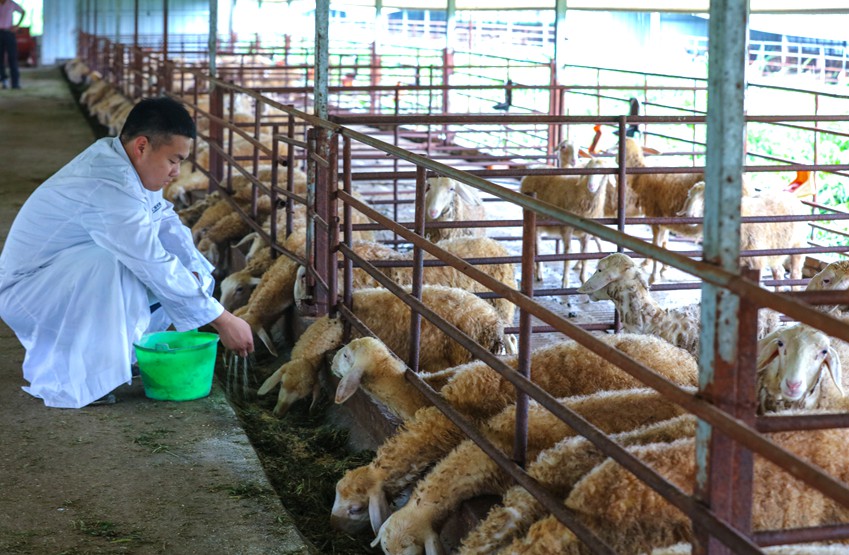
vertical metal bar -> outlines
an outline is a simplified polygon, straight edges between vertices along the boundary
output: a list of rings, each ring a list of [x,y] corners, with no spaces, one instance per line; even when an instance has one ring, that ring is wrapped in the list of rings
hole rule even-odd
[[[533,299],[535,245],[536,241],[536,213],[531,210],[523,210],[523,219],[521,267],[521,292]],[[524,467],[527,461],[528,423],[528,410],[529,402],[528,395],[521,391],[517,391],[515,429],[513,451],[513,459],[519,466]],[[517,372],[530,380],[531,366],[531,350],[532,328],[531,315],[525,310],[520,308],[519,319],[518,360]]]
[[[329,8],[330,0],[317,0],[315,12],[315,82],[314,87],[315,115],[323,119],[327,119],[328,111],[328,62],[329,40]]]
[[[416,172],[416,208],[414,221],[415,233],[423,236],[425,222],[424,201],[426,178],[426,169],[417,165]],[[408,366],[414,373],[419,371],[421,329],[421,314],[411,310],[409,362]],[[421,248],[414,246],[412,285],[411,294],[418,299],[421,299],[422,293],[423,269],[424,254]]]
[[[343,137],[343,186],[346,193],[352,194],[352,164],[351,141],[350,137]],[[352,261],[346,257],[344,267],[344,285],[343,292],[345,305],[350,307],[352,303],[353,275],[353,268]],[[352,208],[346,203],[344,209],[344,240],[346,245],[351,248],[353,240],[352,221]],[[345,337],[348,337],[350,324],[345,320]],[[331,314],[335,314],[335,305],[331,307]]]
[[[217,72],[217,38],[218,16],[218,0],[209,0],[209,25],[208,48],[208,54],[209,74],[211,77],[215,77]]]
[[[270,220],[270,232],[272,244],[276,242],[278,227],[277,209],[279,178],[279,147],[280,143],[278,138],[279,126],[275,123],[272,127],[272,150],[270,194],[271,204],[272,210]],[[271,251],[273,257],[275,257],[277,252],[273,247]],[[287,207],[291,201],[287,196]]]
[[[315,224],[314,219],[310,216],[314,211],[316,191],[316,182],[317,176],[316,163],[312,156],[316,149],[316,128],[311,128],[307,129],[306,168],[307,181],[306,194],[307,203],[306,210],[306,219],[305,255],[308,271],[315,271],[315,250],[314,246],[315,238]],[[310,315],[314,314],[313,308],[304,311],[306,315]]]
[[[287,190],[293,191],[294,169],[294,146],[287,144],[287,180],[286,182]],[[286,213],[287,211],[286,224],[286,235],[291,234],[293,229],[293,220],[294,202],[291,197],[287,196]],[[295,134],[295,115],[289,115],[288,120],[288,126],[287,137],[294,140]]]
[[[134,0],[134,10],[133,43],[134,50],[138,51],[139,45],[138,41],[139,39],[139,0]]]
[[[217,118],[223,118],[223,95],[220,87],[213,87],[210,96],[210,113],[213,117],[209,123],[209,141],[210,145],[209,152],[209,170],[211,175],[208,192],[213,192],[223,179],[223,158],[218,151],[213,145],[217,145],[221,149],[223,142],[223,129],[221,124]]]
[[[338,194],[337,196],[339,176],[338,165],[339,135],[334,134],[330,140],[329,149],[328,188],[327,219],[329,226],[327,243],[324,250],[327,254],[326,269],[326,282],[328,286],[327,296],[324,302],[322,316],[327,314],[330,307],[336,306],[337,300],[337,247],[339,240]]]
[[[168,0],[163,0],[163,61],[167,60],[169,51],[168,48],[168,36],[169,30],[168,25],[169,9]]]
[[[334,166],[327,167],[323,165],[315,164],[315,189],[313,199],[315,213],[319,220],[331,225],[336,215],[329,212],[330,201],[333,194],[331,190],[331,174],[336,174],[339,170]],[[315,253],[314,262],[316,274],[324,283],[328,283],[328,260],[326,254],[329,250],[328,229],[322,225],[313,225],[314,243],[313,249]],[[316,130],[315,136],[316,142],[316,151],[323,160],[329,161],[329,131],[321,128]],[[328,291],[317,288],[314,295],[314,316],[321,316],[327,314]]]
[[[748,0],[715,0],[710,3],[709,42],[711,64],[708,77],[707,144],[704,237],[704,259],[729,271],[739,272],[740,222],[740,206],[744,143],[744,121],[745,60],[748,13]],[[702,287],[702,302],[699,365],[699,392],[717,403],[727,394],[719,388],[737,383],[738,327],[739,297],[718,287],[705,283]],[[733,491],[723,480],[729,483],[727,461],[730,448],[727,440],[701,419],[697,427],[696,444],[696,495],[723,519],[734,520],[732,502]],[[694,553],[726,554],[731,552],[701,528],[695,527]]]

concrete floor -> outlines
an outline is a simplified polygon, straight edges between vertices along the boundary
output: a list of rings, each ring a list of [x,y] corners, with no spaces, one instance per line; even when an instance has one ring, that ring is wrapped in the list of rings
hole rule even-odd
[[[139,380],[116,390],[117,404],[73,410],[51,409],[22,391],[21,365],[24,352],[11,330],[0,322],[0,492],[0,554],[182,554],[303,554],[315,552],[298,532],[268,482],[259,461],[228,402],[217,385],[208,398],[180,403],[147,400]],[[31,191],[94,140],[94,135],[72,97],[58,67],[22,70],[22,91],[0,90],[0,240],[5,238],[15,214]]]

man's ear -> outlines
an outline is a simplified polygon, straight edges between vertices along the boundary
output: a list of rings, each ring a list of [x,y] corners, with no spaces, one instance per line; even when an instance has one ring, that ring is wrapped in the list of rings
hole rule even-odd
[[[129,151],[133,160],[136,161],[140,159],[146,151],[147,149],[151,148],[150,142],[146,136],[141,135],[136,137],[130,141],[130,145]]]

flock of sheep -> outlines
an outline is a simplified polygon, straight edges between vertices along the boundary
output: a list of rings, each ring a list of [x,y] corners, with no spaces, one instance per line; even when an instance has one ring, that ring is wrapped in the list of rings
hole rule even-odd
[[[390,554],[443,553],[440,527],[462,502],[485,493],[500,496],[500,501],[455,550],[464,554],[584,554],[589,548],[496,464],[409,381],[405,373],[409,353],[410,308],[363,270],[355,269],[352,312],[375,334],[345,341],[341,320],[325,316],[314,321],[296,341],[289,360],[266,378],[257,393],[279,392],[274,414],[283,414],[294,402],[319,395],[318,371],[333,352],[331,370],[339,379],[334,400],[342,404],[359,389],[402,420],[401,428],[380,446],[370,464],[349,471],[338,481],[330,518],[333,527],[352,533],[374,533],[374,543]],[[688,553],[693,536],[690,519],[540,405],[531,402],[528,418],[528,474],[561,499],[578,520],[620,553],[647,554]],[[688,494],[695,481],[695,418],[622,370],[570,339],[532,351],[530,379]],[[222,304],[247,320],[271,353],[276,353],[275,327],[290,307],[309,301],[305,270],[298,261],[306,259],[306,209],[297,203],[292,221],[276,221],[277,239],[292,256],[273,257],[270,247],[250,230],[232,204],[214,193],[188,205],[191,190],[206,190],[209,181],[188,168],[164,193],[178,207],[199,248],[220,270]],[[698,383],[699,305],[666,310],[654,299],[636,262],[622,253],[602,258],[592,276],[581,264],[579,291],[596,300],[612,300],[624,327],[621,334],[600,334],[599,339],[686,390],[695,393]],[[842,363],[849,361],[849,345],[805,325],[782,323],[776,312],[761,310],[757,362],[758,412],[847,411]],[[419,353],[419,377],[494,444],[509,453],[513,446],[516,415],[516,390],[510,382],[424,318]],[[487,289],[448,265],[425,267],[421,302],[460,332],[515,368],[519,365],[516,339],[503,331],[514,324],[515,305],[501,298],[484,300],[475,294]],[[849,510],[755,456],[753,530],[829,525],[849,521]],[[702,216],[704,175],[635,173],[626,183],[629,216]],[[578,176],[526,176],[519,189],[586,218],[608,217],[616,212],[617,181],[612,174],[596,173]],[[849,482],[849,461],[842,455],[849,431],[842,429],[767,434],[772,441],[842,481]],[[484,205],[475,189],[449,178],[429,178],[425,199],[426,221],[486,220]],[[429,228],[427,238],[460,259],[508,257],[505,247],[473,227]],[[804,244],[804,221],[743,225],[740,250],[780,249]],[[757,195],[744,182],[743,215],[804,214],[798,199],[783,194]],[[272,207],[267,194],[256,197],[248,178],[234,177],[231,198],[246,211],[253,210],[270,234]],[[353,251],[366,260],[409,261],[413,257],[380,243],[371,231],[355,232]],[[845,289],[849,284],[849,263],[837,261],[811,279],[808,290]],[[583,250],[590,237],[565,225],[539,228],[539,234],[559,237],[568,253],[574,236]],[[653,243],[665,247],[669,232],[698,237],[700,225],[653,225]],[[809,544],[766,549],[773,553],[846,553],[847,545]],[[512,289],[518,288],[513,264],[495,263],[476,267]],[[784,276],[784,257],[746,257],[743,264]],[[389,279],[409,289],[413,270],[400,266],[380,268]],[[230,273],[223,255],[229,248],[246,248],[245,267]],[[647,167],[639,144],[631,138],[626,141],[627,167]],[[567,142],[560,146],[561,166],[576,166],[575,148]],[[296,169],[290,189],[299,196],[305,194],[306,174]],[[823,306],[834,318],[845,319],[844,306]],[[791,277],[802,277],[799,256],[790,260]],[[613,168],[608,162],[593,158],[588,168]],[[196,158],[202,166],[209,149],[200,143]],[[268,182],[271,168],[261,168],[257,179]],[[659,279],[660,270],[655,263],[648,282]],[[564,263],[562,285],[569,286],[568,266]],[[103,88],[92,78],[87,91]],[[252,148],[234,139],[233,149]]]

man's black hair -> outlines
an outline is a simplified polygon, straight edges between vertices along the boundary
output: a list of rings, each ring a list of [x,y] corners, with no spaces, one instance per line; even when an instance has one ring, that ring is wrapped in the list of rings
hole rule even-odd
[[[177,135],[195,139],[196,135],[195,125],[189,113],[181,103],[168,97],[146,98],[134,106],[128,115],[120,134],[120,141],[125,144],[136,137],[147,136],[155,148],[161,144],[170,142],[171,137]]]

